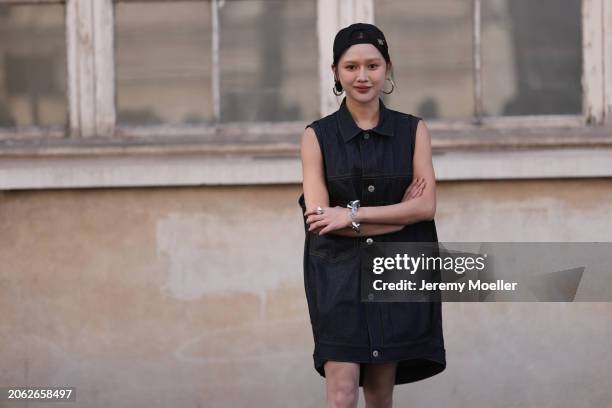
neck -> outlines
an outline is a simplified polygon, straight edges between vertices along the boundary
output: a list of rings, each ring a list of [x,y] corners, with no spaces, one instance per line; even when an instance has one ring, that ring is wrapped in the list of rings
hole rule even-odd
[[[354,120],[359,125],[364,124],[367,129],[368,128],[376,126],[378,122],[380,108],[379,105],[379,96],[365,103],[360,102],[346,96],[346,106]],[[363,128],[364,126],[359,126]]]

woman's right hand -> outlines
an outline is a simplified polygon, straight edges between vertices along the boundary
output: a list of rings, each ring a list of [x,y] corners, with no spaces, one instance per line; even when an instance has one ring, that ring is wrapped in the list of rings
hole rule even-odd
[[[426,184],[425,178],[415,178],[405,191],[402,201],[406,201],[421,196]]]

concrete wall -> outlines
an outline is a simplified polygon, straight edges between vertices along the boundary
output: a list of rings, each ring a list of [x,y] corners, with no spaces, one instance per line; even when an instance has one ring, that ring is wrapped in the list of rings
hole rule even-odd
[[[77,387],[77,404],[65,405],[84,407],[321,407],[325,405],[325,380],[314,371],[312,358],[313,344],[302,280],[303,232],[297,198],[302,191],[299,185],[274,186],[13,191],[0,192],[0,385],[68,385]],[[612,399],[612,357],[608,350],[612,336],[612,303],[445,303],[443,312],[448,368],[442,374],[420,382],[395,387],[395,406],[449,407],[533,406],[544,407],[607,406]],[[438,183],[438,210],[436,218],[440,241],[612,241],[612,179],[548,180]]]

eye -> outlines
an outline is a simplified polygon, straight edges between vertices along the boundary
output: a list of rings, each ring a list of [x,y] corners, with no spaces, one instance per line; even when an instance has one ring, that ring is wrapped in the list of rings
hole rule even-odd
[[[349,69],[350,69],[354,68],[354,65],[348,65],[344,68]]]
[[[380,65],[376,64],[370,64],[370,67],[377,67]]]

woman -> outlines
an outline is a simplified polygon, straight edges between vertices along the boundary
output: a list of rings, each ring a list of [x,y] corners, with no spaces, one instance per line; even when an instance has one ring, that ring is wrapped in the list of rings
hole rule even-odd
[[[367,407],[391,407],[393,386],[416,381],[441,373],[446,367],[440,302],[360,302],[360,250],[374,242],[438,242],[434,218],[436,206],[434,174],[429,133],[421,118],[386,108],[378,92],[393,92],[392,65],[385,36],[372,24],[357,23],[340,30],[334,40],[332,69],[335,80],[334,94],[346,93],[337,111],[308,125],[302,136],[303,193],[298,200],[303,210],[306,235],[304,254],[304,282],[315,346],[313,355],[315,368],[326,380],[328,406],[357,407],[359,386],[363,387]],[[387,79],[392,87],[389,91],[383,91]]]

